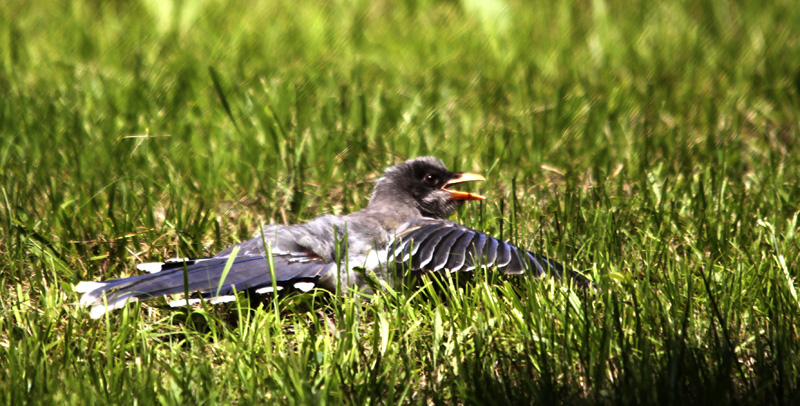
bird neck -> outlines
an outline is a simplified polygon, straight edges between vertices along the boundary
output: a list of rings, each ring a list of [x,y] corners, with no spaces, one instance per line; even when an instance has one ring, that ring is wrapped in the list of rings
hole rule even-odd
[[[372,196],[366,209],[387,218],[393,219],[400,224],[404,223],[410,219],[423,216],[413,199],[402,196],[383,194],[376,194]]]
[[[412,219],[423,216],[412,196],[389,179],[383,178],[377,182],[375,188],[368,205],[362,212],[369,217],[379,219],[380,227],[389,232],[393,232],[398,227]]]

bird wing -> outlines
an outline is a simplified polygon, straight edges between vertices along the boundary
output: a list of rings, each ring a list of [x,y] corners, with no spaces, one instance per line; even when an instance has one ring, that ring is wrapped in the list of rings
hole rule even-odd
[[[406,223],[400,230],[389,253],[389,262],[412,271],[436,271],[463,272],[470,271],[478,267],[495,267],[508,274],[517,274],[530,273],[538,277],[547,274],[561,278],[565,271],[581,286],[587,286],[592,283],[583,275],[543,255],[522,249],[481,232],[450,221],[425,218],[419,218]]]
[[[157,272],[120,279],[97,282],[80,282],[76,287],[76,291],[83,293],[79,304],[92,307],[91,314],[93,318],[98,318],[108,311],[123,307],[127,302],[187,292],[209,299],[213,304],[233,300],[232,294],[237,291],[253,291],[257,293],[267,293],[273,291],[273,285],[268,258],[262,250],[236,250],[245,252],[234,257],[226,275],[224,271],[234,251],[228,248],[215,257],[183,261],[166,262],[161,264],[161,269]],[[279,290],[285,287],[293,287],[300,290],[307,291],[313,288],[322,276],[335,265],[310,251],[289,251],[277,250],[272,253],[272,263],[275,276],[275,284]],[[254,239],[241,244],[244,247],[257,245]],[[186,299],[173,302],[177,305],[186,304]],[[154,263],[146,266],[152,269]]]

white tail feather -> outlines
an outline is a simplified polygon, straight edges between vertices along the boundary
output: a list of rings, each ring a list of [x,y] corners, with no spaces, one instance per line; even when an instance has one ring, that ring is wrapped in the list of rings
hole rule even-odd
[[[156,273],[161,271],[164,264],[165,263],[159,262],[148,262],[150,263],[145,263],[137,264],[136,267],[138,270],[143,271],[149,273]]]
[[[236,296],[232,295],[222,295],[224,296],[219,296],[211,298],[208,303],[215,304],[231,302],[236,300]]]
[[[187,305],[187,299],[182,299],[174,300],[167,303],[171,307],[181,307]],[[192,298],[188,299],[188,304],[191,305],[195,304],[200,303],[201,299],[197,298]]]
[[[273,293],[274,291],[272,286],[267,287],[261,288],[256,290],[255,293],[260,294],[262,294]],[[277,290],[280,291],[284,288],[280,286],[279,287],[278,285]]]
[[[92,319],[97,319],[103,316],[106,312],[121,308],[128,304],[129,302],[138,300],[138,299],[129,295],[126,295],[116,299],[112,302],[108,303],[107,305],[103,304],[96,304],[91,307],[90,314]]]
[[[99,288],[101,288],[106,284],[103,282],[84,281],[77,283],[74,288],[76,292],[81,293],[85,293],[93,291]]]
[[[293,284],[294,288],[295,288],[303,292],[307,292],[313,289],[316,285],[315,283],[311,282],[298,282]]]

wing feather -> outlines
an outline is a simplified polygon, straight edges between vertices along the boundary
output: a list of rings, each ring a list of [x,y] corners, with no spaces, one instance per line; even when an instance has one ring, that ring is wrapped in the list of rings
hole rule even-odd
[[[437,248],[434,254],[434,262],[432,262],[432,270],[437,271],[444,268],[451,254],[451,249],[461,237],[465,234],[464,230],[454,229],[453,232],[448,235]]]
[[[525,273],[525,264],[523,264],[523,260],[520,255],[518,248],[509,244],[508,243],[510,259],[508,263],[505,268],[505,273],[510,274],[521,274]]]
[[[420,272],[446,269],[450,272],[470,271],[479,266],[484,268],[495,267],[507,274],[517,274],[530,273],[539,277],[546,273],[560,279],[565,269],[561,264],[546,257],[520,248],[477,231],[446,220],[419,219],[404,226],[414,231],[401,233],[395,243],[399,248],[394,250],[395,255],[388,259],[397,266],[406,267],[410,263],[410,270]],[[573,270],[568,270],[572,278],[581,286],[594,286],[587,278]]]
[[[511,249],[509,244],[504,241],[498,240],[497,258],[495,264],[498,268],[502,268],[507,266],[511,259],[511,252],[510,254]]]
[[[468,256],[472,257],[468,250],[473,243],[476,234],[470,230],[466,230],[462,238],[460,238],[456,244],[454,244],[450,251],[448,261],[444,268],[452,272],[461,271],[465,264]]]
[[[421,243],[418,253],[418,260],[412,260],[412,269],[416,270],[423,269],[433,260],[434,254],[439,246],[441,241],[455,230],[451,228],[442,228],[434,231],[434,235],[425,240],[424,248]]]
[[[499,242],[498,240],[488,236],[488,240],[484,252],[485,260],[484,265],[487,267],[495,266],[495,261],[497,257],[497,250]]]

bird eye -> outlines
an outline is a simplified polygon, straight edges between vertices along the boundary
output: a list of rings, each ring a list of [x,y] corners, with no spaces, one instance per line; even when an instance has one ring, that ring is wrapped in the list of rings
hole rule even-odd
[[[423,181],[428,184],[431,185],[435,185],[438,183],[438,179],[433,175],[432,174],[428,174],[424,176]]]

